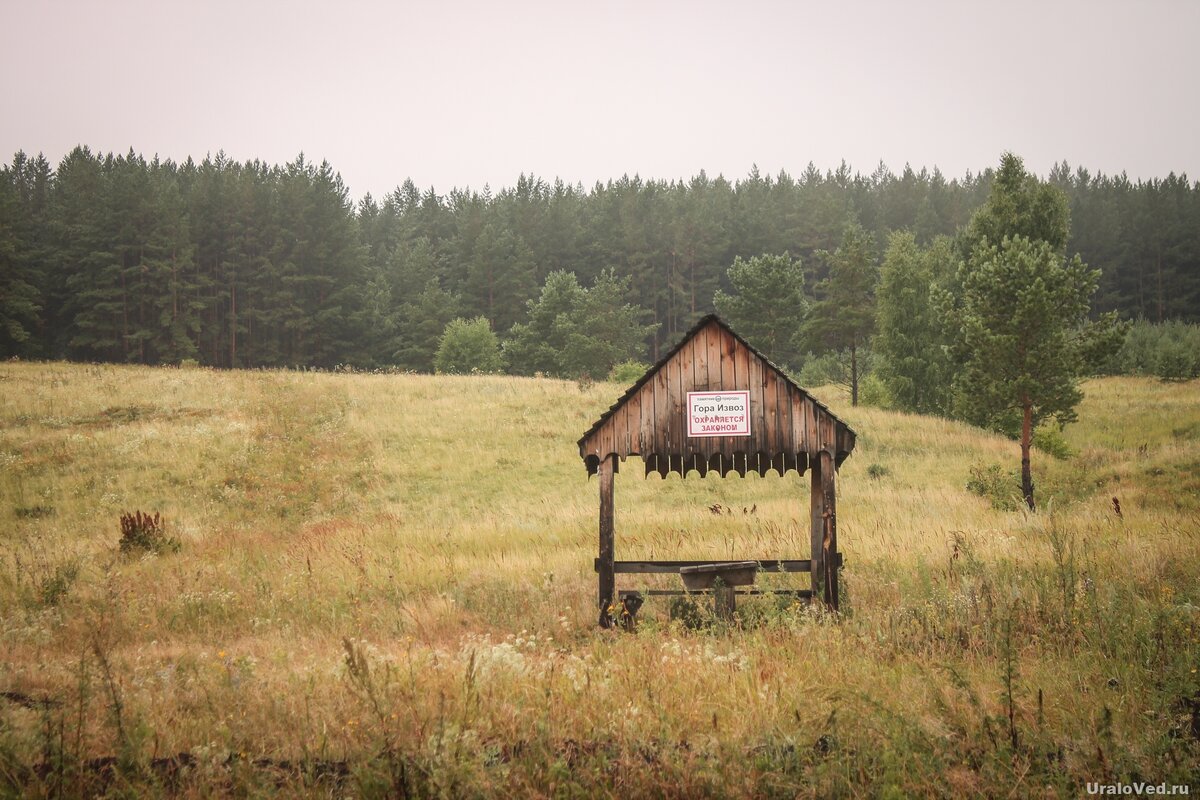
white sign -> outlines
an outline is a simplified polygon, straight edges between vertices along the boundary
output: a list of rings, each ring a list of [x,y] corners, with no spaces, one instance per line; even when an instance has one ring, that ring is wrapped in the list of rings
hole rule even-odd
[[[688,418],[688,437],[750,436],[749,391],[734,391],[730,392],[687,392]]]

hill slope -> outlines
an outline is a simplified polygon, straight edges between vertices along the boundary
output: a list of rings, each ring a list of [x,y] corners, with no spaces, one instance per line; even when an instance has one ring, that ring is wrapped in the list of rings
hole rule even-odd
[[[120,780],[147,791],[183,763],[189,784],[323,792],[334,779],[366,792],[401,780],[408,791],[699,795],[964,794],[1080,793],[1088,779],[1194,780],[1200,749],[1200,558],[1200,394],[1196,386],[1114,378],[1089,383],[1080,423],[1064,432],[1070,459],[1035,456],[1035,479],[1048,510],[1034,516],[1005,510],[1016,445],[958,423],[849,406],[835,393],[818,392],[861,436],[839,479],[839,524],[848,612],[840,623],[794,603],[743,602],[744,630],[691,630],[667,619],[667,603],[650,600],[638,636],[594,630],[596,482],[587,480],[574,441],[624,387],[526,379],[213,371],[15,363],[0,365],[0,693],[0,785]],[[643,478],[634,464],[616,479],[618,558],[806,558],[806,478]],[[161,513],[179,552],[121,553],[120,515],[131,510]],[[109,774],[86,759],[120,755],[124,770]],[[989,498],[965,489],[973,475]],[[183,753],[165,765],[150,756]],[[296,762],[334,768],[305,772]]]

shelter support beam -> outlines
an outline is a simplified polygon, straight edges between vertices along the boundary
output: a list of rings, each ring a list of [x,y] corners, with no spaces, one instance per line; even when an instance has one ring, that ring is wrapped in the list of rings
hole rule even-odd
[[[827,607],[834,611],[838,610],[839,601],[838,566],[840,560],[837,556],[835,468],[832,453],[828,451],[822,451],[820,459],[822,463],[822,487],[824,499],[823,524],[823,543],[822,565],[824,572],[824,600]]]
[[[602,628],[610,628],[613,623],[609,610],[615,595],[614,478],[616,455],[611,455],[601,459],[598,469],[599,489],[599,535],[598,584],[599,623]]]
[[[821,598],[828,608],[836,611],[838,607],[838,568],[840,561],[837,550],[835,468],[832,453],[827,450],[823,450],[810,460],[811,485],[810,490],[811,529],[811,586],[813,599]]]
[[[810,478],[811,544],[810,573],[812,598],[822,598],[825,574],[823,556],[824,526],[823,522],[824,500],[822,477],[823,464],[819,456],[810,456]]]

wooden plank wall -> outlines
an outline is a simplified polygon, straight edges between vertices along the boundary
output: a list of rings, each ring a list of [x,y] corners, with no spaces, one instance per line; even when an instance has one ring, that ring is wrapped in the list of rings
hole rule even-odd
[[[633,454],[643,457],[647,473],[686,472],[695,470],[704,476],[708,471],[764,474],[772,468],[781,474],[793,469],[803,473],[821,450],[831,448],[839,461],[853,448],[853,434],[821,405],[785,379],[715,320],[697,331],[645,384],[626,400],[581,444],[581,453],[593,473],[601,460],[613,454],[622,460]],[[749,391],[751,426],[750,437],[687,437],[686,410],[688,391],[736,391]]]

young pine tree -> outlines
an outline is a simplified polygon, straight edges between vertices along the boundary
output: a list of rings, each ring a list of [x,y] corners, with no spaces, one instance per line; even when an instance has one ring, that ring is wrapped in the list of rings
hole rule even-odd
[[[943,283],[951,267],[953,253],[949,241],[940,237],[931,248],[920,248],[911,232],[899,231],[892,234],[882,262],[877,297],[877,334],[873,346],[880,359],[877,371],[891,398],[900,409],[921,413],[947,414],[949,410],[950,391],[953,375],[942,324],[933,296],[936,287]]]
[[[875,291],[878,273],[871,235],[856,223],[845,228],[841,243],[835,252],[823,254],[830,265],[829,276],[817,286],[819,299],[813,306],[805,326],[805,332],[810,341],[836,351],[843,351],[848,355],[852,406],[857,405],[861,366],[858,352],[867,345],[875,327]]]
[[[988,201],[973,218],[965,239],[974,246],[957,274],[959,295],[946,315],[956,333],[955,351],[960,367],[955,383],[957,411],[974,423],[1000,428],[1011,414],[1020,415],[1022,492],[1028,507],[1036,508],[1030,458],[1033,432],[1038,425],[1052,418],[1062,424],[1076,419],[1075,408],[1082,396],[1077,384],[1088,369],[1117,348],[1124,333],[1114,314],[1089,321],[1090,302],[1101,272],[1088,268],[1078,256],[1068,260],[1064,254],[1069,219],[1061,192],[1026,174],[1019,158],[1006,153]]]

